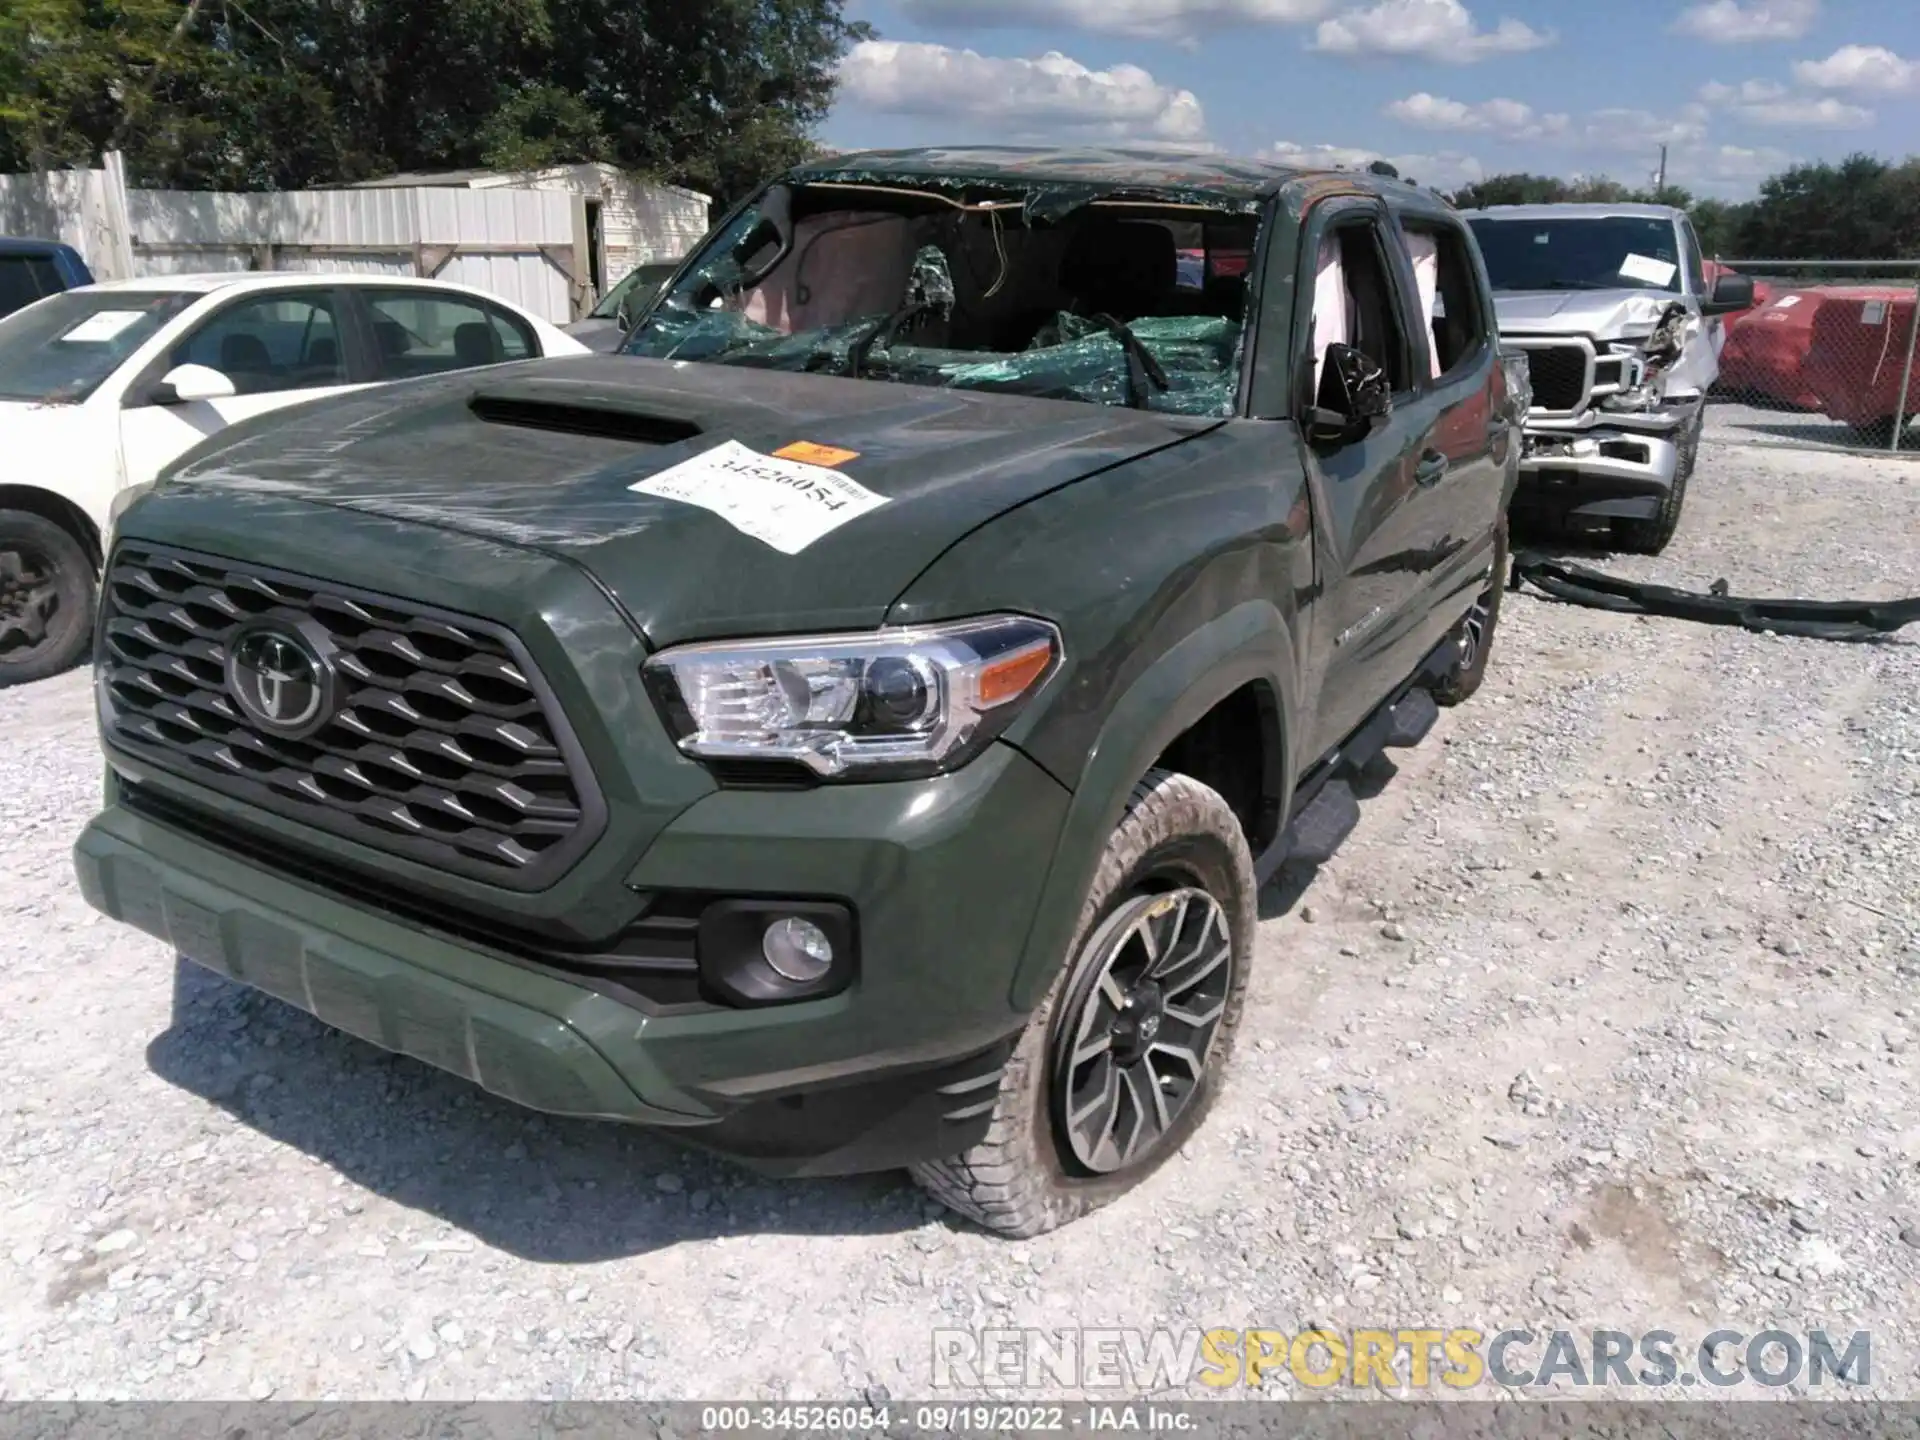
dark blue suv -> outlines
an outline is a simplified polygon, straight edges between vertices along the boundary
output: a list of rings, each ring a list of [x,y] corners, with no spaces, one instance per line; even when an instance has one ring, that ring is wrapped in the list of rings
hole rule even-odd
[[[93,278],[86,264],[74,249],[58,242],[0,237],[0,318],[41,299],[77,287],[93,283]]]

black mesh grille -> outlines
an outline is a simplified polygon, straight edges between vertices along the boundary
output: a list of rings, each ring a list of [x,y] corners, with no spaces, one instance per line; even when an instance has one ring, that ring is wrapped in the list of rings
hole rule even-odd
[[[1574,411],[1584,408],[1587,398],[1587,352],[1579,346],[1527,347],[1536,408],[1552,411]]]
[[[516,640],[497,626],[314,580],[212,557],[128,542],[109,562],[102,604],[100,663],[112,703],[107,736],[114,746],[251,805],[441,869],[519,890],[548,884],[596,837],[603,817],[597,790],[557,707]],[[262,620],[317,629],[331,645],[339,684],[333,719],[304,739],[276,735],[251,721],[226,688],[227,647],[240,630]]]

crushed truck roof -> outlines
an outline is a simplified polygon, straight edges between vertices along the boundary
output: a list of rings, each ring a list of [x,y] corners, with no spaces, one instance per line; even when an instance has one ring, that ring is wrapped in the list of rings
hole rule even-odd
[[[1425,194],[1417,187],[1373,173],[1153,148],[933,147],[842,153],[797,168],[788,178],[802,184],[898,184],[920,188],[1074,189],[1104,195],[1128,194],[1216,203],[1227,209],[1250,209],[1292,181],[1330,174],[1367,191]]]

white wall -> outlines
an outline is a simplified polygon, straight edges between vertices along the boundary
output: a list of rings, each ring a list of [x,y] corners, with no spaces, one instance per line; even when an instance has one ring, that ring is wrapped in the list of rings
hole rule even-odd
[[[78,250],[99,279],[121,278],[110,235],[104,171],[63,170],[44,174],[0,175],[0,235],[58,241]]]
[[[127,206],[135,274],[247,271],[261,245],[330,247],[323,253],[276,252],[273,268],[298,271],[415,275],[420,262],[437,260],[422,247],[454,247],[460,252],[439,271],[439,278],[480,287],[557,324],[576,319],[569,281],[534,247],[545,246],[571,264],[574,249],[573,198],[565,192],[510,189],[417,188],[255,193],[128,191]],[[100,278],[114,278],[100,172],[61,172],[48,176],[0,176],[0,230],[62,239],[79,250]],[[512,253],[477,253],[486,246]]]
[[[602,201],[601,238],[606,288],[613,286],[635,266],[684,258],[704,237],[710,225],[711,197],[687,189],[635,179],[609,164],[579,164],[526,173],[492,175],[472,182],[474,189],[495,192],[502,188],[560,191]]]
[[[499,246],[548,245],[571,256],[574,244],[572,196],[559,191],[427,189],[392,192],[419,196],[419,239],[424,245]],[[495,293],[556,324],[572,320],[569,282],[553,265],[537,255],[461,253],[449,262],[439,277]],[[579,277],[583,284],[588,277],[582,262]]]
[[[633,183],[620,187],[609,197],[602,224],[606,239],[609,284],[615,283],[635,266],[681,259],[703,239],[710,227],[711,203],[707,196],[676,188]]]

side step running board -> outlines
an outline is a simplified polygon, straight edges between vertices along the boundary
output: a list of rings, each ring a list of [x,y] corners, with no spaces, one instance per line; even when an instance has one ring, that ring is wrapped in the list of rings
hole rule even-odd
[[[1359,802],[1349,782],[1337,777],[1328,781],[1292,821],[1285,836],[1284,859],[1316,864],[1327,862],[1358,825],[1361,817]]]
[[[1361,810],[1351,782],[1387,748],[1410,748],[1421,742],[1436,724],[1440,710],[1429,688],[1457,665],[1460,655],[1457,638],[1451,637],[1434,648],[1396,699],[1376,709],[1340,747],[1326,756],[1296,788],[1289,827],[1255,861],[1255,882],[1264,888],[1290,859],[1318,865],[1328,860],[1358,825]]]
[[[1419,744],[1432,729],[1439,716],[1439,706],[1427,689],[1414,689],[1406,694],[1393,708],[1391,725],[1385,743],[1388,748],[1411,748]]]

